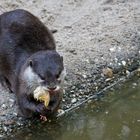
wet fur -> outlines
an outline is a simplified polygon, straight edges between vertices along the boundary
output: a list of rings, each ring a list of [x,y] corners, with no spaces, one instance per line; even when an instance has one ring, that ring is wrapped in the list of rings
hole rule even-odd
[[[20,9],[9,12],[3,13],[5,14],[0,15],[0,77],[2,80],[1,82],[8,87],[10,91],[16,93],[19,106],[22,115],[26,117],[31,117],[35,114],[43,114],[48,115],[56,111],[61,101],[62,97],[62,89],[58,92],[57,92],[50,96],[53,103],[48,109],[44,108],[43,103],[39,103],[34,100],[31,93],[41,82],[38,72],[44,74],[50,73],[47,66],[52,64],[57,65],[51,68],[52,77],[49,77],[51,82],[50,83],[54,80],[56,85],[57,80],[52,76],[56,73],[59,66],[62,72],[64,70],[62,58],[56,51],[55,48],[56,48],[54,39],[52,34],[49,30],[39,19],[28,12]],[[30,65],[30,61],[40,63],[40,65],[32,67]],[[45,58],[50,57],[46,63],[41,61],[43,56],[45,61]],[[56,62],[57,63],[52,63],[52,61],[56,61]],[[53,57],[57,57],[57,60],[55,58]],[[49,82],[46,83],[49,84]]]

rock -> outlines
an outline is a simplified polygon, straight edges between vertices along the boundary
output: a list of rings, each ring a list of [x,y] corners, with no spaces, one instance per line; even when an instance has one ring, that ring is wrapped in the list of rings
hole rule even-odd
[[[138,77],[139,75],[140,77],[140,68],[138,68],[136,72]]]
[[[74,55],[78,54],[77,53],[75,49],[68,49],[70,50],[66,50],[68,51]]]
[[[107,78],[105,81],[107,82],[112,80],[112,78]]]
[[[60,116],[64,114],[66,112],[64,110],[60,109],[58,109],[58,115]]]
[[[129,77],[130,73],[128,70],[127,71],[126,69],[126,73]]]
[[[3,126],[3,129],[6,133],[7,131],[8,130],[6,126]]]
[[[109,114],[109,111],[105,111],[105,114]]]
[[[8,107],[4,104],[3,103],[1,107],[4,109],[6,109]]]
[[[113,73],[112,69],[107,67],[108,68],[104,68],[102,71],[104,76],[108,76],[106,77],[111,78],[113,77]]]
[[[9,102],[14,103],[15,101],[13,99],[9,99]]]
[[[74,94],[77,96],[75,97],[79,97],[79,93]]]
[[[78,99],[74,98],[71,100],[71,103],[75,103],[77,100]]]
[[[15,123],[15,121],[13,120],[7,120],[3,123],[6,125],[10,125]]]
[[[13,104],[10,104],[10,108],[13,107]]]
[[[84,79],[87,78],[87,75],[83,74],[82,76]]]
[[[114,47],[112,48],[110,48],[109,51],[111,52],[115,52],[116,48]]]
[[[126,61],[122,61],[122,65],[125,66],[126,66]]]
[[[69,92],[73,94],[74,92],[74,90],[72,90]]]
[[[63,99],[61,100],[64,102],[67,100]]]
[[[74,94],[71,96],[75,98],[77,96]]]
[[[132,83],[132,84],[134,87],[137,86],[137,83]]]
[[[17,113],[15,112],[12,113],[14,114],[12,115],[17,116]]]
[[[119,66],[121,66],[121,63],[118,63]]]

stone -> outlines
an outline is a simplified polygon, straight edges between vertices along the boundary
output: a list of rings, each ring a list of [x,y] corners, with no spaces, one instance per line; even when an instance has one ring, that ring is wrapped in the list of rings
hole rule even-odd
[[[112,69],[107,67],[108,68],[105,68],[102,70],[103,74],[109,78],[112,78],[113,76],[113,70]]]
[[[74,98],[71,100],[71,103],[75,103],[77,100],[78,99]]]
[[[126,61],[122,61],[122,65],[125,66],[126,66]]]

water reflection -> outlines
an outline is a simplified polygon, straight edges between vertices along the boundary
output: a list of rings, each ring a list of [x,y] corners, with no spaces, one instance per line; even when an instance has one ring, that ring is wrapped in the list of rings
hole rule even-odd
[[[58,120],[55,120],[49,123],[39,124],[34,124],[29,128],[19,132],[18,131],[15,137],[14,135],[14,140],[70,140],[140,140],[140,80],[136,80],[138,81],[133,81],[126,83],[121,89],[117,89],[115,92],[111,92],[100,101],[98,102],[93,102],[67,115]]]

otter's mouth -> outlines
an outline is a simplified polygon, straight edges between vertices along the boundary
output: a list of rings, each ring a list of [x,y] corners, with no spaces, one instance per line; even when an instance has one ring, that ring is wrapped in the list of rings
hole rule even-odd
[[[62,91],[64,90],[46,90],[44,87],[40,86],[36,88],[33,93],[33,96],[36,101],[43,103],[46,108],[53,108],[54,106],[58,106],[57,105],[60,101],[61,100],[60,97],[60,93],[64,92]]]

